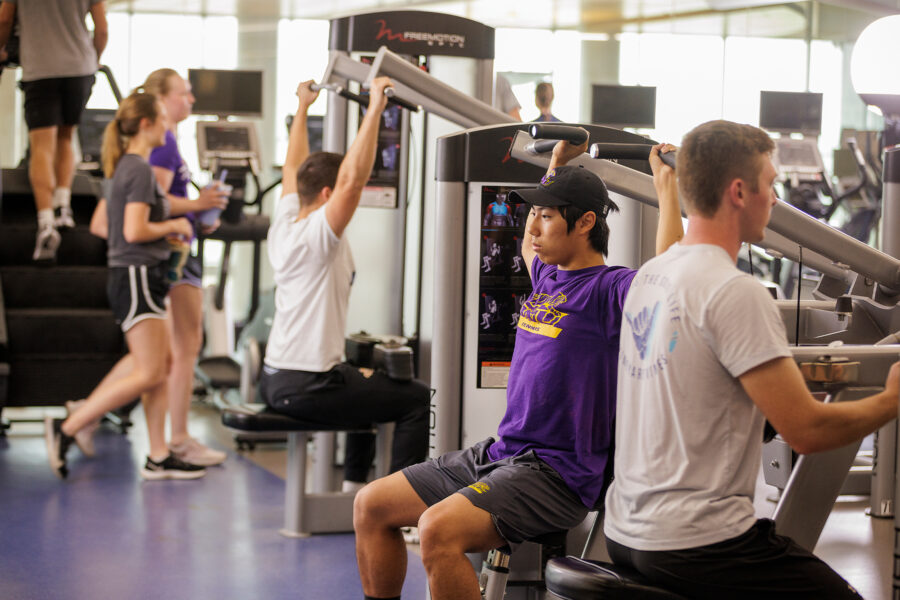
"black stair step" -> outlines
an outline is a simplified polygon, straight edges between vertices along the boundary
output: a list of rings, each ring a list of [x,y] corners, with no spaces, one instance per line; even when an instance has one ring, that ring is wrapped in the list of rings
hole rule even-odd
[[[27,222],[32,222],[36,220],[36,210],[29,180],[27,170],[22,168],[2,169],[3,187],[3,194],[0,200],[0,223]],[[88,224],[97,202],[97,195],[100,189],[99,180],[79,172],[73,180],[71,206],[77,223]]]
[[[28,356],[10,361],[10,374],[8,384],[8,397],[7,406],[41,406],[60,405],[66,401],[84,398],[88,396],[121,357],[117,355],[101,354],[79,354],[81,355],[43,357],[39,356]]]
[[[106,265],[106,241],[92,235],[86,226],[78,226],[73,229],[61,231],[61,243],[57,253],[56,264],[60,266],[77,265],[99,266]],[[36,222],[8,225],[0,224],[0,265],[13,266],[46,266],[36,264],[32,258],[37,230]]]
[[[106,286],[108,269],[104,266],[53,266],[47,267],[25,266],[0,266],[0,280],[6,308],[50,308],[59,307],[82,308],[108,308]]]
[[[8,351],[11,361],[27,355],[55,354],[64,353],[124,353],[126,348],[120,327],[116,324],[110,310],[106,309],[81,309],[39,308],[23,309],[19,308],[6,311],[9,340]]]

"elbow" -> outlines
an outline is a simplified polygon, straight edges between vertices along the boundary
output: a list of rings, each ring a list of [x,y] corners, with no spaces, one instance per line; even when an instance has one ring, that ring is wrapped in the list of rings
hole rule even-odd
[[[138,243],[142,241],[138,231],[133,228],[124,227],[123,230],[123,236],[126,242],[131,244]]]
[[[781,436],[788,445],[796,452],[801,455],[814,454],[831,448],[820,439],[811,433],[796,433],[786,434],[780,432]]]

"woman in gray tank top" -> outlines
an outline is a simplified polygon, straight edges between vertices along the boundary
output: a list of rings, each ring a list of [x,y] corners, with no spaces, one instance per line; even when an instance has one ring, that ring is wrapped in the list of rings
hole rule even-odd
[[[163,144],[167,127],[166,109],[153,94],[136,93],[123,100],[114,119],[105,130],[102,153],[105,175],[112,179],[107,207],[109,228],[108,251],[109,276],[107,290],[111,308],[125,335],[129,353],[119,361],[80,407],[64,420],[48,418],[45,423],[49,460],[54,472],[61,477],[67,476],[66,452],[73,441],[78,443],[78,433],[105,414],[140,396],[144,405],[150,448],[142,474],[145,479],[191,479],[205,475],[205,469],[183,462],[170,454],[165,441],[165,421],[167,406],[166,377],[169,359],[169,345],[164,302],[168,288],[167,271],[170,252],[167,238],[180,237],[189,239],[192,234],[190,222],[183,218],[170,219],[168,202],[157,184],[148,161],[152,149]]]

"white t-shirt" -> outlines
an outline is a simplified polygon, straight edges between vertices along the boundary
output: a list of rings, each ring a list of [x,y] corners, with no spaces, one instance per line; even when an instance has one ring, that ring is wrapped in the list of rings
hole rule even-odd
[[[354,275],[354,264],[348,240],[335,236],[325,217],[324,206],[299,221],[295,221],[300,208],[298,194],[289,194],[279,200],[269,229],[267,244],[269,260],[274,270],[275,292],[275,316],[266,350],[265,364],[273,368],[319,372],[327,371],[342,360],[350,289]]]
[[[630,548],[647,551],[677,550],[712,544],[742,535],[756,522],[753,499],[759,469],[764,418],[736,378],[751,369],[775,358],[791,356],[783,323],[769,292],[750,276],[739,271],[724,248],[712,245],[677,245],[645,264],[636,275],[624,307],[619,358],[615,462],[615,479],[606,498],[605,534],[611,539]]]

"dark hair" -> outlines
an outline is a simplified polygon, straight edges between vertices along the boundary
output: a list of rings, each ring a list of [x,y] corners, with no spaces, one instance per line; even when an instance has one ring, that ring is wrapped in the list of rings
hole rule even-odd
[[[753,126],[720,120],[700,124],[686,135],[677,154],[678,187],[687,213],[711,217],[717,212],[724,192],[733,180],[740,179],[746,182],[753,193],[758,192],[758,181],[763,164],[762,157],[774,151],[774,143],[767,133]]]
[[[610,233],[610,229],[605,218],[595,211],[589,211],[594,213],[596,217],[596,221],[594,227],[590,230],[588,238],[591,245],[594,250],[601,253],[605,256],[608,255],[608,246]],[[567,224],[567,232],[571,232],[580,218],[589,212],[573,205],[565,205],[557,208],[561,215],[565,220]],[[620,209],[610,198],[608,201],[608,208],[609,212],[616,212]]]
[[[297,172],[297,188],[301,206],[311,203],[324,187],[335,188],[338,172],[344,155],[328,152],[316,152],[309,155],[299,168]]]

